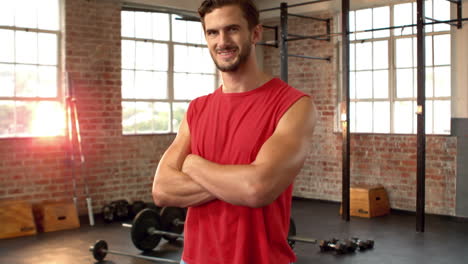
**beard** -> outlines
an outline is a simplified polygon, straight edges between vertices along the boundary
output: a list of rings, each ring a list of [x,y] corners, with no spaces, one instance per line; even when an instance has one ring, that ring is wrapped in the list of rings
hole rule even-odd
[[[249,57],[251,52],[251,46],[249,42],[245,42],[247,43],[242,44],[242,46],[240,54],[231,62],[227,62],[226,65],[221,65],[221,63],[216,60],[216,52],[220,51],[221,50],[227,50],[238,49],[238,47],[236,46],[227,46],[221,49],[215,49],[215,54],[213,54],[213,52],[210,53],[215,64],[218,70],[222,71],[223,72],[233,72],[237,71],[242,64],[245,64]]]

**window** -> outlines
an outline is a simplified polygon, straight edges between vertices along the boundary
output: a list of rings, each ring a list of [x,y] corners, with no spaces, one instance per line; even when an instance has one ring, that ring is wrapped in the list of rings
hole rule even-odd
[[[417,87],[417,66],[416,27],[405,27],[391,30],[387,29],[368,32],[361,32],[367,29],[379,29],[394,26],[402,26],[416,23],[416,3],[405,3],[401,4],[353,11],[349,14],[350,22],[350,32],[361,31],[350,35],[350,98],[351,132],[368,133],[398,133],[407,134],[416,133],[417,125],[416,107]],[[426,35],[426,134],[450,134],[451,69],[450,26],[446,24],[425,25]],[[450,2],[445,0],[426,1],[426,17],[438,20],[450,20]]]
[[[20,0],[16,1],[2,1],[0,12],[0,137],[22,137],[63,135],[65,131],[64,111],[61,103],[62,99],[58,84],[59,74],[59,40],[60,36],[59,19],[59,0]]]
[[[122,15],[122,108],[123,112],[122,125],[124,134],[148,134],[177,132],[181,122],[191,100],[197,97],[214,91],[218,82],[217,78],[216,69],[206,46],[201,23],[181,20],[178,15],[153,12],[131,11],[123,10]]]

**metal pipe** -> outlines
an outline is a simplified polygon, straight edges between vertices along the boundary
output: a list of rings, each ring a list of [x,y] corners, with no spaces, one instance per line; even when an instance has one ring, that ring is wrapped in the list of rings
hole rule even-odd
[[[281,3],[281,13],[280,17],[281,23],[281,35],[280,64],[280,79],[287,83],[288,81],[288,48],[287,44],[288,28],[288,21],[287,10],[288,6],[285,2]]]
[[[325,60],[330,62],[331,60],[331,58],[329,57],[318,57],[302,55],[291,54],[287,55],[290,57],[294,57],[310,59],[321,60]]]
[[[416,213],[417,217],[416,222],[416,230],[419,232],[424,232],[425,212],[425,155],[426,147],[425,143],[426,139],[425,134],[425,44],[424,21],[424,0],[417,0],[417,105],[418,109],[417,114],[417,190]]]
[[[345,120],[341,120],[343,125],[342,126],[342,219],[346,221],[350,221],[350,113],[349,109],[350,105],[349,73],[349,32],[349,13],[350,5],[349,0],[342,0],[341,16],[342,28],[342,82],[344,94],[343,102],[342,106],[346,115]],[[340,119],[342,118],[340,114]]]
[[[287,5],[286,3],[286,8],[289,7],[293,7],[305,5],[314,4],[318,3],[332,1],[330,0],[316,0],[318,1],[313,1],[305,2],[291,5]],[[273,7],[275,8],[270,8],[259,10],[259,12],[266,12],[270,11],[281,10],[281,7]]]

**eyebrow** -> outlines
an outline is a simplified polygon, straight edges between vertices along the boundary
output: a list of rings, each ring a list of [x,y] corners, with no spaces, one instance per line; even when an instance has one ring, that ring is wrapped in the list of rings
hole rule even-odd
[[[231,24],[227,25],[221,28],[224,29],[235,27],[241,27],[240,24]],[[218,28],[206,28],[207,33],[209,31],[216,31],[220,29]]]

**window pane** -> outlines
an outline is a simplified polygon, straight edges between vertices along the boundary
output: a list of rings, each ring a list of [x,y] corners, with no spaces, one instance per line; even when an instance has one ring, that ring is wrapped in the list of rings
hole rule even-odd
[[[214,75],[192,74],[178,73],[174,73],[174,98],[180,100],[191,100],[203,95],[213,92],[213,88],[215,81]]]
[[[31,32],[16,31],[16,50],[15,48],[16,54],[16,61],[20,63],[33,63],[33,64],[37,63],[37,33]]]
[[[186,22],[182,20],[178,20],[176,19],[181,17],[174,15],[172,15],[172,40],[176,42],[186,43],[187,41],[187,33]]]
[[[433,54],[432,43],[432,36],[426,36],[425,41],[425,52],[426,58],[425,60],[426,66],[432,66],[433,64],[433,59],[432,52]],[[416,47],[415,52],[417,52],[417,48]],[[416,64],[415,66],[417,66],[417,61]]]
[[[37,103],[33,102],[18,102],[17,100],[16,105],[16,121],[15,134],[18,136],[31,136],[32,134],[32,122],[35,105]]]
[[[356,132],[372,132],[372,102],[356,102]]]
[[[426,100],[425,105],[425,110],[426,114],[425,119],[425,128],[426,134],[430,134],[434,133],[433,130],[433,105],[434,101],[430,100]]]
[[[41,101],[33,104],[34,108],[33,107],[32,119],[30,120],[31,124],[31,136],[53,136],[64,135],[65,129],[65,117],[64,110],[62,106],[59,102]]]
[[[449,34],[446,34],[442,35],[438,35],[434,36],[434,64],[437,65],[447,65],[451,63],[450,57],[451,55],[451,47],[450,36]]]
[[[350,82],[349,86],[350,90],[350,98],[352,99],[356,99],[356,89],[355,91],[356,83],[356,72],[350,72],[349,74]]]
[[[394,16],[394,25],[397,26],[401,26],[411,24],[413,23],[413,16],[412,3],[408,3],[404,4],[394,5],[394,14],[398,14]],[[395,29],[394,32],[395,36],[412,34],[413,33],[413,29],[412,27],[408,27],[407,28],[399,29]]]
[[[152,103],[146,102],[136,102],[135,107],[135,118],[136,132],[139,133],[150,133],[154,131],[153,126],[153,114]]]
[[[350,132],[356,132],[356,103],[354,102],[350,102]]]
[[[136,132],[135,129],[135,102],[122,102],[122,121],[123,133],[126,134],[131,134]]]
[[[373,81],[374,83],[374,98],[388,98],[389,96],[388,72],[388,70],[382,70],[380,71],[374,71]]]
[[[37,76],[37,66],[17,65],[16,68],[16,73],[15,77],[16,85],[15,89],[16,93],[16,96],[23,97],[35,97],[37,94],[37,85],[38,81]]]
[[[0,137],[3,137],[14,136],[15,130],[15,118],[14,120],[15,112],[15,105],[14,101],[6,101],[0,100]]]
[[[146,99],[153,98],[154,90],[153,72],[149,71],[136,71],[135,74],[135,98],[140,99]]]
[[[397,101],[395,102],[394,113],[394,132],[397,133],[413,133],[413,117],[415,112],[413,108],[413,101]]]
[[[121,14],[121,35],[124,37],[134,37],[135,35],[135,12],[131,11],[122,11]]]
[[[14,31],[12,30],[6,30],[0,29],[0,40],[1,38],[0,45],[0,62],[13,62],[14,60]]]
[[[200,22],[187,21],[187,40],[189,43],[198,44],[206,44],[203,32],[202,26]]]
[[[206,73],[215,74],[216,72],[215,64],[214,63],[212,59],[208,48],[201,48],[202,52],[201,56],[202,56],[201,60],[200,61],[201,66],[200,67],[202,73]]]
[[[412,38],[401,38],[396,40],[396,64],[397,68],[409,67],[413,67],[413,60],[412,62],[413,56],[413,47]]]
[[[389,27],[390,25],[390,10],[388,6],[384,7],[376,8],[373,9],[373,29]],[[387,37],[389,36],[389,30],[380,30],[378,31],[374,31],[373,34],[374,38]]]
[[[430,1],[426,1],[425,6],[425,16],[429,18],[433,18],[434,17],[433,15],[432,0],[428,0]],[[433,30],[433,25],[425,25],[425,32],[432,32]],[[427,23],[429,22],[433,22],[429,19],[425,19],[424,21]]]
[[[134,69],[135,67],[135,41],[126,40],[122,40],[122,68],[127,69]]]
[[[170,132],[170,104],[168,103],[162,103],[156,102],[158,103],[154,103],[153,113],[155,122],[155,131],[158,132]]]
[[[59,0],[42,0],[40,1],[36,1],[40,3],[38,3],[38,28],[40,29],[53,30],[59,30]]]
[[[2,8],[0,8],[0,25],[5,26],[13,26],[14,24],[14,20],[15,2],[13,1],[2,1]]]
[[[154,59],[153,57],[154,62],[154,66],[153,68],[158,71],[167,71],[168,69],[168,56],[169,58],[168,51],[168,46],[169,45],[165,44],[154,43],[153,46],[153,51]]]
[[[0,64],[0,97],[10,97],[14,96],[15,85],[14,72],[14,67],[13,65],[5,64]]]
[[[433,97],[434,93],[433,91],[434,87],[433,86],[434,78],[433,67],[426,67],[426,97]]]
[[[356,30],[358,31],[362,30],[371,29],[372,27],[372,9],[364,9],[360,10],[357,10],[355,14],[356,22]],[[372,32],[366,32],[364,33],[357,33],[356,35],[356,39],[365,39],[372,38]]]
[[[154,84],[155,86],[153,94],[155,99],[167,99],[168,97],[168,91],[167,76],[167,72],[154,72]]]
[[[389,102],[374,102],[374,107],[373,132],[378,133],[389,133],[390,131],[390,106]]]
[[[189,103],[173,103],[173,131],[176,132],[178,131],[181,123],[187,111]]]
[[[364,43],[357,43],[356,46],[356,68],[357,70],[361,70],[372,69],[372,43],[370,42],[366,42]]]
[[[15,25],[18,27],[37,28],[37,6],[39,1],[29,0],[16,0],[15,3],[16,3],[15,14]]]
[[[154,13],[152,14],[153,18],[153,39],[157,40],[168,41],[169,39],[169,26],[170,28],[169,21],[169,16],[168,14],[158,13]]]
[[[446,134],[450,133],[450,122],[451,116],[450,101],[448,100],[441,100],[437,101],[434,101],[434,133],[441,134]]]
[[[55,34],[39,33],[38,36],[38,42],[39,52],[38,54],[39,64],[53,65],[57,65],[58,56],[57,39],[57,35]]]
[[[153,47],[152,43],[148,42],[137,41],[136,44],[136,52],[135,69],[146,70],[151,70],[153,67]]]
[[[397,97],[400,98],[411,98],[414,96],[413,93],[413,69],[397,69],[397,73],[396,77],[397,81]]]
[[[361,72],[356,72],[356,93],[357,99],[361,99],[372,98],[372,71],[363,71]]]
[[[434,19],[439,20],[450,20],[450,2],[445,0],[434,0]],[[450,25],[444,24],[435,24],[434,27],[434,31],[449,31],[450,29]]]
[[[373,42],[373,61],[374,69],[388,69],[388,41],[375,41],[377,42]]]
[[[151,29],[152,21],[152,16],[150,12],[135,12],[135,37],[138,38],[147,39],[151,39],[152,35],[152,27]]]
[[[38,68],[39,72],[38,77],[38,90],[37,92],[39,97],[48,97],[52,98],[57,96],[57,68],[53,66],[39,66]]]
[[[349,28],[350,32],[354,32],[355,30],[355,13],[354,11],[350,11],[349,14]],[[351,40],[355,40],[355,34],[351,34],[349,35],[350,39]]]
[[[450,67],[435,67],[434,70],[434,84],[435,95],[436,97],[449,96],[451,95],[451,72]]]
[[[349,53],[350,51],[349,55],[350,63],[349,68],[350,66],[350,71],[354,71],[355,69],[355,45],[356,44],[352,43],[350,45]]]
[[[122,70],[122,98],[130,99],[134,99],[135,97],[135,92],[134,79],[135,71],[131,70]]]
[[[174,48],[174,71],[177,72],[187,72],[189,71],[187,63],[185,63],[187,58],[189,57],[188,54],[188,46],[182,45],[175,45]]]

